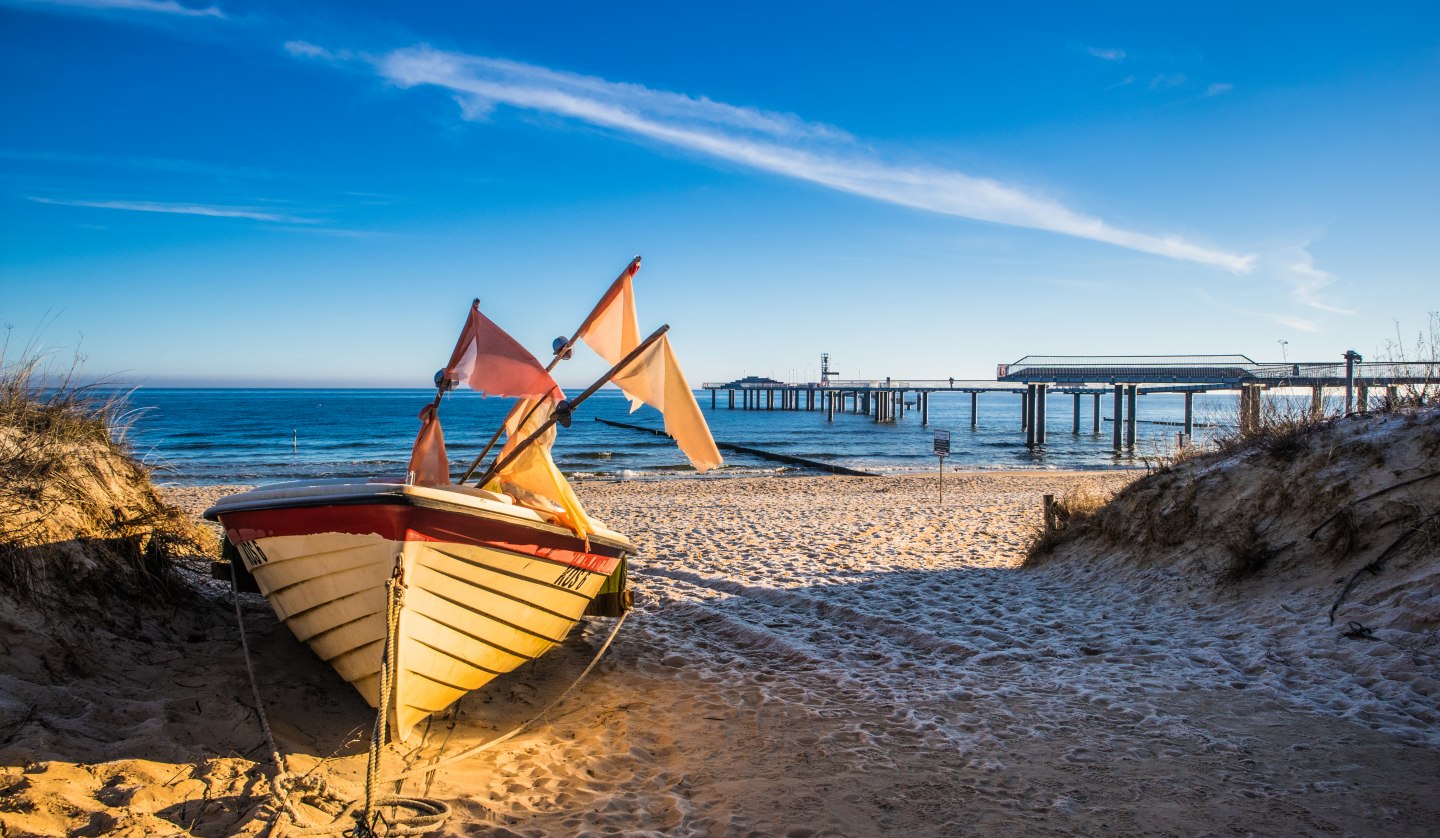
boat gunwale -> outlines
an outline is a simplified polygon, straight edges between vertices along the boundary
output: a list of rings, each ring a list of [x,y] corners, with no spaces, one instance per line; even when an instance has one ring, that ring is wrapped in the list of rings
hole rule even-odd
[[[590,541],[632,556],[637,552],[635,545],[624,535],[609,530],[592,531],[587,539],[582,539],[571,530],[540,519],[538,513],[518,505],[513,508],[536,515],[534,519],[472,505],[450,502],[407,492],[402,484],[345,484],[383,486],[384,490],[365,493],[342,493],[296,497],[257,498],[252,502],[234,503],[221,510],[225,502],[244,497],[248,492],[227,497],[205,511],[203,517],[223,524],[224,515],[283,509],[297,509],[354,506],[380,506],[385,505],[419,507],[480,518],[494,522],[530,528],[580,541]]]

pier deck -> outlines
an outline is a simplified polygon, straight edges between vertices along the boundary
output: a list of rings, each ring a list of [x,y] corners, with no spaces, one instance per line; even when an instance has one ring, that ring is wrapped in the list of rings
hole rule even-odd
[[[726,391],[728,408],[742,410],[824,411],[829,422],[836,412],[863,414],[880,423],[901,421],[908,409],[919,410],[922,427],[929,424],[929,398],[937,392],[964,393],[970,395],[970,426],[977,427],[977,400],[980,393],[1013,393],[1020,396],[1021,429],[1029,446],[1043,445],[1046,440],[1046,409],[1051,393],[1073,396],[1073,433],[1080,433],[1082,396],[1093,397],[1093,433],[1100,433],[1102,396],[1110,395],[1114,401],[1114,449],[1134,449],[1139,395],[1179,392],[1185,396],[1185,418],[1179,442],[1187,445],[1192,435],[1194,393],[1239,391],[1241,425],[1260,422],[1260,392],[1269,389],[1310,389],[1313,412],[1322,412],[1326,389],[1344,389],[1346,412],[1369,410],[1371,389],[1385,389],[1385,398],[1393,403],[1401,386],[1430,387],[1440,383],[1440,360],[1416,362],[1364,362],[1359,354],[1349,350],[1340,362],[1303,362],[1259,363],[1243,355],[1139,356],[1026,356],[1015,362],[997,365],[996,380],[928,379],[839,380],[828,377],[828,354],[821,363],[827,377],[819,382],[789,383],[753,376],[724,383],[706,383],[701,386],[710,392],[711,409],[719,409],[719,392]]]

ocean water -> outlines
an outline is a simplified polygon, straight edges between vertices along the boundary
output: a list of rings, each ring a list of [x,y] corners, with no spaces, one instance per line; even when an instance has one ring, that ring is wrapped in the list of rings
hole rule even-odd
[[[405,389],[140,389],[129,394],[132,421],[125,440],[161,483],[196,485],[224,483],[258,484],[300,478],[356,476],[404,476],[421,408],[433,398],[433,390]],[[1102,398],[1102,433],[1092,434],[1092,399],[1082,397],[1081,434],[1073,435],[1071,397],[1053,394],[1048,405],[1047,444],[1030,450],[1024,445],[1018,393],[980,394],[977,428],[971,429],[969,395],[940,393],[930,398],[930,427],[921,427],[919,410],[909,410],[897,424],[877,424],[864,415],[838,413],[827,423],[824,412],[728,410],[724,392],[712,410],[708,391],[697,395],[716,440],[882,473],[936,470],[934,430],[951,431],[951,452],[945,468],[1016,468],[1099,469],[1132,467],[1174,438],[1183,415],[1183,397],[1171,394],[1140,396],[1136,454],[1117,456],[1111,449],[1110,398]],[[669,439],[594,422],[595,416],[659,429],[663,418],[647,406],[630,415],[628,403],[617,390],[601,390],[579,407],[572,428],[560,430],[554,451],[558,466],[572,478],[647,479],[694,477],[694,473]],[[498,426],[511,402],[461,391],[447,395],[440,412],[453,473],[460,474]],[[805,469],[721,450],[727,465],[707,476],[807,473]],[[1222,423],[1233,410],[1234,397],[1200,395],[1195,398],[1196,423]],[[1197,439],[1208,431],[1197,426]]]

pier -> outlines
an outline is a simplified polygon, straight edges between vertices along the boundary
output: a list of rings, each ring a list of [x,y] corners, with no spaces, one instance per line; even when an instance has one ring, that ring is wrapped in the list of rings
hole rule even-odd
[[[1019,429],[1029,447],[1045,445],[1047,435],[1047,411],[1053,396],[1071,396],[1072,434],[1081,434],[1084,402],[1088,401],[1091,434],[1101,434],[1103,401],[1112,401],[1112,445],[1116,452],[1135,449],[1140,396],[1158,393],[1182,393],[1185,401],[1180,444],[1189,444],[1194,428],[1193,396],[1198,393],[1235,392],[1240,396],[1239,419],[1242,427],[1259,424],[1262,392],[1274,389],[1310,389],[1313,414],[1323,414],[1326,392],[1344,393],[1345,413],[1369,411],[1372,392],[1383,392],[1388,404],[1398,400],[1400,387],[1435,385],[1440,362],[1366,362],[1353,350],[1342,354],[1342,361],[1262,363],[1241,355],[1137,356],[1026,356],[1010,364],[998,364],[996,380],[928,379],[838,380],[830,374],[828,354],[823,356],[820,382],[790,383],[754,376],[723,383],[705,383],[712,409],[720,409],[720,393],[725,392],[726,410],[825,412],[827,422],[833,422],[836,413],[864,415],[875,423],[900,422],[908,412],[918,412],[920,425],[929,426],[929,400],[935,393],[968,393],[970,427],[978,427],[978,396],[983,393],[1012,393],[1019,396]]]

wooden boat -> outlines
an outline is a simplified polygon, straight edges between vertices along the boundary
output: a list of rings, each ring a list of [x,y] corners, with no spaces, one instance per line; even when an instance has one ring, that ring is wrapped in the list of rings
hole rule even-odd
[[[403,740],[417,722],[561,643],[585,612],[611,615],[626,607],[624,561],[635,549],[628,539],[605,528],[592,531],[587,542],[503,494],[463,486],[446,488],[344,479],[279,484],[224,498],[205,514],[222,522],[228,539],[283,624],[357,689],[371,706],[379,706],[380,672],[387,629],[387,583],[397,572],[404,591],[395,631],[394,731]],[[594,602],[609,581],[609,599]]]
[[[667,428],[700,471],[718,465],[721,460],[661,330],[637,342],[630,282],[640,262],[634,260],[571,339],[557,341],[551,368],[581,339],[614,364],[608,374],[569,402],[537,360],[480,314],[476,300],[448,366],[436,374],[437,396],[423,411],[406,478],[335,479],[279,483],[223,498],[203,514],[224,526],[227,549],[290,630],[358,690],[370,705],[391,707],[389,725],[402,741],[421,720],[559,644],[584,615],[619,616],[630,606],[626,562],[636,551],[629,539],[589,518],[549,455],[556,425],[567,425],[575,408],[604,383],[612,381],[633,398],[661,408]],[[508,440],[475,486],[464,485],[476,466],[453,484],[437,411],[446,392],[462,381],[488,394],[520,398],[491,445],[504,433]]]

